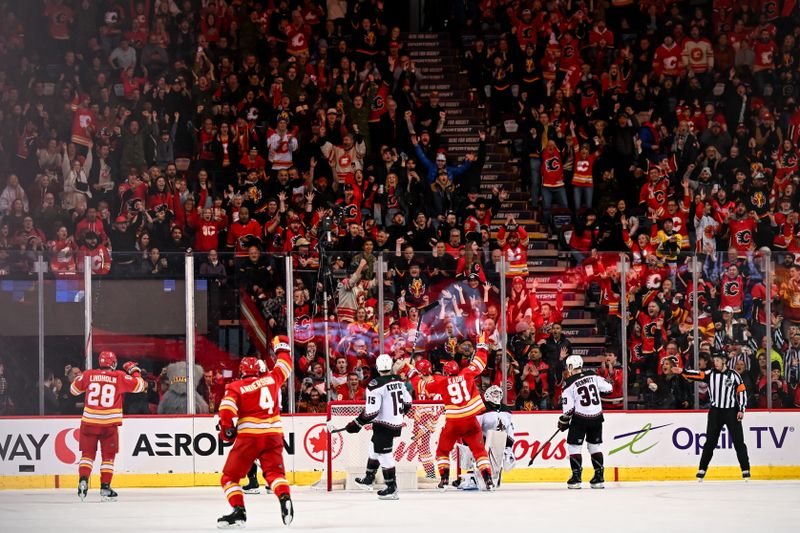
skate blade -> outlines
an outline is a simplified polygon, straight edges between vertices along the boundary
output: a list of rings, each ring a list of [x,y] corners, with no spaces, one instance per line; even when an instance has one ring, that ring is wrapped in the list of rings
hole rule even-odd
[[[117,497],[107,496],[101,496],[101,502],[115,502],[117,501]]]
[[[399,499],[399,495],[395,492],[395,493],[384,495],[378,495],[378,499],[383,500],[397,500]]]
[[[282,520],[284,525],[288,526],[292,523],[293,519],[293,505],[291,501],[287,501],[286,504],[286,513],[282,515]]]
[[[374,491],[373,490],[373,486],[371,485],[363,484],[356,482],[354,482],[356,486],[363,490],[370,492]]]
[[[575,490],[579,490],[581,489],[581,485],[579,484],[568,484],[568,489]]]
[[[254,488],[256,489],[243,489],[243,492],[246,494],[260,494],[260,489],[258,488]]]
[[[245,528],[246,522],[239,520],[233,523],[229,523],[224,521],[217,521],[217,529],[241,529]]]
[[[594,483],[596,484],[592,484],[589,486],[593,489],[604,489],[604,483]]]

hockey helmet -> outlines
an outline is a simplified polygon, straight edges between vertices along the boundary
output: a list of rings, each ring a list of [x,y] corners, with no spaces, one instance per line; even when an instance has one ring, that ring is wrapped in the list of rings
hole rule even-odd
[[[387,372],[391,372],[393,364],[393,360],[391,356],[387,354],[381,354],[376,360],[376,368],[379,373]]]
[[[256,376],[259,374],[260,370],[259,360],[255,357],[244,357],[240,363],[239,369],[241,377],[252,376]]]
[[[415,367],[418,372],[423,375],[432,375],[432,366],[429,360],[425,359],[421,359],[415,363]]]
[[[446,375],[457,375],[460,370],[458,363],[452,360],[448,360],[450,361],[445,362],[443,366],[443,373]]]
[[[583,361],[581,356],[577,355],[572,355],[567,357],[565,363],[568,371],[572,372],[573,371],[580,368],[583,368]]]
[[[492,404],[498,405],[502,403],[503,396],[503,392],[501,388],[496,385],[492,385],[485,391],[484,396],[485,401]]]
[[[115,370],[117,366],[117,358],[114,352],[110,351],[104,351],[99,354],[98,362],[100,368],[108,368],[112,370]]]

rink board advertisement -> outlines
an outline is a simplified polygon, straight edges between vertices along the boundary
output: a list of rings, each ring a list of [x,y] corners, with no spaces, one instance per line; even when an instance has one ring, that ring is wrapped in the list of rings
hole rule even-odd
[[[121,487],[127,475],[159,475],[159,484],[167,483],[170,476],[182,479],[175,484],[185,484],[188,478],[205,485],[213,477],[199,475],[218,473],[223,466],[229,446],[218,438],[214,417],[201,417],[128,417],[120,429],[120,452],[117,456],[115,470]],[[671,469],[696,468],[705,438],[707,414],[703,412],[630,412],[606,414],[603,435],[607,471],[623,474],[627,471],[645,472],[638,479],[667,479]],[[24,476],[60,476],[76,474],[79,459],[78,436],[79,418],[0,418],[0,487],[11,487]],[[800,477],[800,411],[748,412],[744,419],[744,432],[751,463],[756,471],[760,467],[769,467],[781,477]],[[527,468],[528,460],[555,431],[558,413],[518,413],[513,416],[515,428],[517,467],[504,478],[508,481],[550,480],[547,470],[564,469],[567,465],[566,433],[559,433],[551,443],[545,446],[531,468]],[[317,481],[324,462],[328,436],[323,415],[284,416],[284,452],[287,474],[298,483],[305,484]],[[732,467],[738,465],[729,435],[724,430],[712,461],[712,467]],[[341,453],[341,447],[333,446],[335,453]]]

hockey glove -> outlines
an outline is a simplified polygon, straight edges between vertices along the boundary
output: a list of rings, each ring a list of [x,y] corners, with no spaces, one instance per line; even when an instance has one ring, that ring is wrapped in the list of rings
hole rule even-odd
[[[139,368],[137,363],[133,361],[128,361],[123,366],[124,371],[128,374],[135,377],[137,374],[141,374],[141,369]]]
[[[561,431],[565,431],[570,427],[571,417],[566,415],[562,415],[559,417],[558,424],[558,429]]]
[[[272,340],[272,344],[273,350],[276,355],[282,351],[290,352],[291,350],[290,344],[288,336],[275,336]]]
[[[354,420],[347,424],[347,425],[345,429],[348,433],[350,433],[354,434],[359,432],[362,428],[361,424],[359,424],[357,420]]]
[[[237,429],[234,427],[229,427],[224,429],[220,433],[220,438],[226,442],[230,442],[234,441],[237,435]]]

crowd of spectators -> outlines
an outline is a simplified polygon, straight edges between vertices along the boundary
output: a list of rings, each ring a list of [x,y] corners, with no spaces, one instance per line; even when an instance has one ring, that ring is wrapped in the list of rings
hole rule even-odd
[[[400,368],[426,357],[436,372],[447,359],[467,365],[478,333],[486,331],[494,350],[483,384],[502,384],[501,351],[506,348],[508,403],[520,410],[553,409],[563,377],[563,360],[576,350],[564,331],[565,303],[576,289],[599,310],[598,333],[607,339],[597,369],[616,385],[605,407],[618,410],[626,393],[637,406],[658,409],[691,408],[694,390],[668,372],[671,365],[693,365],[693,342],[699,343],[701,368],[713,350],[725,350],[746,381],[752,406],[800,406],[800,227],[798,217],[800,18],[794,1],[495,1],[437,2],[441,20],[427,22],[434,29],[446,20],[476,107],[484,110],[486,127],[475,131],[477,150],[460,159],[448,153],[443,135],[450,119],[436,92],[420,89],[426,74],[411,58],[401,28],[393,25],[394,1],[44,0],[0,7],[0,277],[25,277],[41,253],[49,264],[49,277],[78,278],[87,255],[98,280],[181,277],[186,253],[194,254],[197,274],[226,296],[210,299],[232,316],[240,299],[252,301],[270,335],[295,328],[297,406],[303,412],[323,412],[330,400],[361,400],[378,353],[392,353]],[[530,227],[512,215],[494,223],[511,191],[499,185],[485,192],[479,186],[489,143],[504,144],[520,160],[520,184],[530,197],[531,213],[572,257],[569,271],[551,285],[528,270]],[[208,367],[200,386],[212,412],[219,388],[237,367],[235,356]],[[0,366],[0,412],[14,412],[13,385],[5,380],[24,363],[8,356]],[[47,412],[71,412],[60,399],[72,369],[62,377],[45,376]],[[168,381],[154,376],[141,410],[155,412]],[[295,286],[286,288],[283,255],[291,254]],[[630,367],[630,389],[622,390],[622,364]],[[622,331],[622,275],[628,328]],[[772,326],[772,353],[766,354],[767,322]],[[556,227],[557,214],[573,219],[567,228]],[[507,347],[502,346],[501,317],[507,325]],[[629,269],[620,268],[620,252],[629,257]],[[288,305],[293,306],[294,324],[287,324]],[[496,265],[505,256],[505,276]]]

